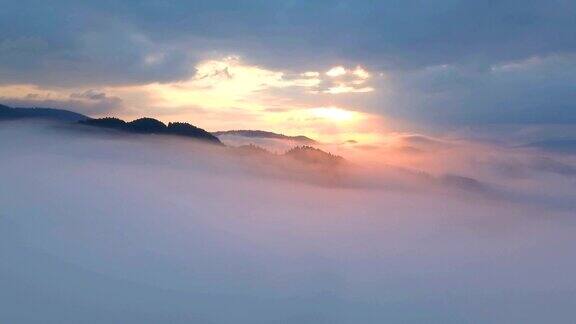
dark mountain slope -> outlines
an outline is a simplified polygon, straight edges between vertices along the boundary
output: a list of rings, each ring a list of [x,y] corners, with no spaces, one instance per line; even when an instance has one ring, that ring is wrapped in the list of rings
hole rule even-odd
[[[328,153],[316,148],[309,146],[298,146],[291,149],[284,154],[284,156],[297,160],[304,163],[311,164],[327,165],[328,166],[332,165],[333,166],[341,164],[346,161],[342,157]]]
[[[277,156],[276,155],[263,148],[253,144],[249,144],[247,145],[243,145],[235,147],[230,147],[230,151],[238,155],[243,156],[257,156],[269,158],[273,158]]]
[[[106,128],[121,130],[124,130],[127,126],[126,127],[126,122],[120,119],[112,117],[104,117],[106,118],[90,119],[81,122],[82,124],[99,127]]]
[[[113,129],[124,132],[143,134],[149,134],[172,135],[197,139],[213,143],[214,144],[223,145],[218,138],[203,129],[187,123],[176,122],[166,125],[160,121],[152,118],[141,118],[130,122],[126,122],[118,118],[106,117],[107,118],[91,119],[79,122],[82,124],[97,127]]]
[[[0,120],[32,119],[41,119],[62,121],[69,122],[76,122],[86,120],[90,117],[81,114],[66,110],[49,108],[14,108],[0,104]]]

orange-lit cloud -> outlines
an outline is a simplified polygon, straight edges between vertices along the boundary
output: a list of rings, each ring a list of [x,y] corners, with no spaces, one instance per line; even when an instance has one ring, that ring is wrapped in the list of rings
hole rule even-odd
[[[336,95],[350,93],[362,93],[371,92],[375,90],[373,87],[365,85],[371,77],[371,73],[364,68],[359,66],[353,69],[348,69],[343,66],[334,66],[325,73],[329,78],[324,81],[324,85],[316,90],[319,92]]]
[[[326,75],[332,77],[338,77],[346,74],[347,73],[346,69],[342,66],[335,66],[326,72]]]
[[[84,93],[102,93],[109,98],[121,98],[122,106],[114,115],[128,119],[146,116],[158,118],[165,121],[184,120],[195,123],[210,130],[235,129],[244,128],[272,130],[295,135],[300,134],[312,136],[322,141],[374,138],[374,122],[378,117],[360,112],[357,107],[338,106],[337,102],[325,106],[326,96],[341,94],[359,94],[375,91],[368,83],[372,73],[359,66],[352,68],[336,66],[323,73],[316,71],[293,72],[270,69],[245,62],[237,56],[229,56],[219,59],[212,59],[199,62],[195,67],[197,72],[189,79],[176,82],[135,85],[109,86],[96,90],[91,89],[59,88],[44,89],[33,85],[16,85],[0,86],[4,98],[27,98],[33,101],[33,96],[64,102],[71,100],[91,102],[89,97],[74,95]],[[149,56],[150,64],[163,59],[161,55]],[[92,116],[111,115],[110,111],[102,110],[101,114],[91,110]],[[66,108],[74,109],[74,103],[70,103]],[[370,131],[365,130],[369,119]]]

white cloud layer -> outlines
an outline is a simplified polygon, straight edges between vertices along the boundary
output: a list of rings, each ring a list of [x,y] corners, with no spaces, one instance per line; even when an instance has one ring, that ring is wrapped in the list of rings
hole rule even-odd
[[[7,322],[122,322],[311,323],[460,322],[569,322],[573,317],[574,273],[576,269],[574,213],[574,160],[568,156],[545,156],[536,151],[402,134],[391,137],[386,147],[377,149],[351,144],[354,148],[341,148],[341,153],[355,152],[354,167],[340,174],[292,165],[275,165],[269,160],[243,159],[189,142],[153,137],[121,137],[52,126],[15,124],[3,124],[0,130],[0,256],[0,277],[4,279],[0,295],[0,320]],[[361,159],[359,152],[370,154]]]

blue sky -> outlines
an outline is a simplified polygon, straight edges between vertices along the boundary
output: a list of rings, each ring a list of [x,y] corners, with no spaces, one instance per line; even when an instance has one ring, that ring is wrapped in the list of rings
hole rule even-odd
[[[281,101],[290,110],[330,106],[378,116],[394,123],[406,123],[434,128],[508,124],[523,125],[563,125],[576,123],[576,73],[576,3],[568,0],[538,1],[298,1],[21,1],[3,0],[0,19],[0,99],[11,104],[50,104],[98,115],[131,115],[146,114],[167,119],[171,116],[201,118],[196,112],[212,113],[198,101],[182,103],[178,106],[132,98],[145,96],[127,92],[125,88],[159,84],[177,84],[198,77],[197,70],[202,63],[234,57],[241,66],[257,67],[270,73],[282,72],[281,80],[294,80],[305,72],[317,72],[324,76],[331,68],[341,66],[352,73],[358,66],[368,72],[371,78],[362,84],[344,76],[340,79],[320,78],[314,89],[303,87],[299,82],[254,89],[249,97],[242,97],[242,103],[252,102],[262,110],[282,110]],[[242,112],[242,104],[227,101],[214,119],[225,118],[224,109]],[[338,86],[345,90],[335,94],[328,92]],[[262,95],[254,102],[255,92]]]

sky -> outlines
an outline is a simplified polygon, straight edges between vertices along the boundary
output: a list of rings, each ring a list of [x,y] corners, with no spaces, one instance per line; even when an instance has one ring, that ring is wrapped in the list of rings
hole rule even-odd
[[[576,113],[573,108],[576,91],[576,3],[568,0],[534,1],[505,0],[501,1],[344,1],[159,1],[22,1],[2,0],[0,16],[0,102],[19,106],[42,106],[66,108],[96,117],[116,116],[128,119],[147,116],[167,121],[187,121],[210,130],[243,129],[264,129],[294,135],[303,134],[329,142],[352,140],[368,143],[378,141],[389,131],[422,130],[436,132],[478,130],[489,136],[491,127],[508,127],[519,137],[517,130],[567,127],[576,123]]]

